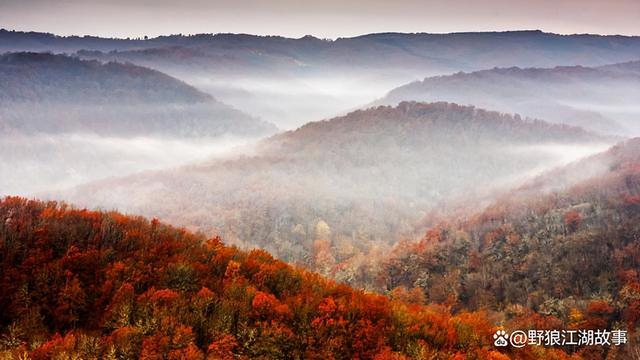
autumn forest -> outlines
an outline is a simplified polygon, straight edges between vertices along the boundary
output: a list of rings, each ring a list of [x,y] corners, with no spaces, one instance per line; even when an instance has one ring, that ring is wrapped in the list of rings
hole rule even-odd
[[[0,360],[143,359],[149,360],[316,359],[400,360],[405,359],[640,359],[640,36],[564,34],[535,30],[434,33],[385,32],[334,38],[212,33],[127,37],[63,35],[0,28]]]

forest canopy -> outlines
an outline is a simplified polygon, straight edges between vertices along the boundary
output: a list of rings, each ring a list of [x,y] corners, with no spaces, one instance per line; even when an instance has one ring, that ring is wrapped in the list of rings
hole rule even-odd
[[[223,244],[219,238],[204,238],[153,220],[74,208],[53,202],[46,203],[11,197],[0,201],[0,245],[1,261],[0,327],[5,335],[0,342],[2,357],[25,356],[35,359],[66,357],[89,359],[242,359],[255,358],[310,359],[383,359],[472,357],[503,359],[491,346],[495,317],[483,311],[452,314],[450,307],[416,305],[353,289],[283,263],[262,250],[243,252]],[[561,351],[539,349],[544,353],[557,358],[566,358]],[[515,351],[525,357],[534,356],[525,350]]]

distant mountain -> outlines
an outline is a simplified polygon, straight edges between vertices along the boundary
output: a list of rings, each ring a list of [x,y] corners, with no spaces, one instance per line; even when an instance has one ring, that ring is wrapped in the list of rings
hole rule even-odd
[[[420,34],[384,33],[328,40],[307,36],[299,39],[241,34],[208,34],[163,36],[146,40],[103,39],[91,37],[59,37],[49,34],[0,31],[0,51],[46,51],[76,53],[83,58],[133,63],[165,72],[212,94],[218,99],[286,129],[293,129],[309,121],[332,117],[360,107],[382,97],[390,89],[426,76],[449,74],[461,71],[474,71],[496,67],[512,67],[597,66],[640,59],[640,37],[585,35],[561,35],[532,31],[436,34]]]
[[[640,75],[640,60],[636,61],[633,61],[622,63],[606,65],[599,67],[601,69],[610,72],[614,73],[629,74],[633,74]]]
[[[165,167],[172,167],[207,158],[229,147],[277,132],[275,125],[257,119],[216,100],[211,96],[181,81],[160,72],[128,63],[105,63],[83,60],[74,57],[41,53],[11,53],[0,55],[0,167],[0,194],[30,196],[39,191],[55,190],[115,175],[121,175]]]
[[[310,36],[294,39],[275,36],[259,36],[243,34],[207,34],[162,36],[149,39],[112,39],[87,36],[83,37],[74,36],[64,37],[43,33],[0,30],[0,51],[39,51],[70,52],[82,50],[112,52],[109,56],[129,56],[120,51],[134,51],[129,55],[154,58],[159,61],[174,61],[175,59],[157,57],[159,49],[168,49],[164,54],[181,54],[184,61],[204,55],[211,57],[211,63],[218,61],[228,61],[235,57],[243,61],[235,65],[268,66],[279,64],[284,67],[317,66],[321,64],[343,65],[348,67],[379,66],[388,68],[394,64],[403,63],[406,67],[424,69],[425,65],[464,70],[479,69],[496,66],[531,66],[580,65],[589,66],[635,60],[640,57],[640,37],[588,35],[560,35],[538,31],[518,31],[438,34],[418,33],[380,33],[333,40],[321,39]],[[183,48],[193,50],[184,52],[171,50]],[[353,63],[353,58],[358,58],[361,62]]]
[[[318,271],[348,280],[349,274],[336,274],[336,265],[348,259],[358,259],[370,251],[380,251],[403,237],[414,238],[414,224],[428,211],[446,209],[449,202],[472,199],[480,201],[498,189],[517,184],[532,174],[573,159],[576,153],[594,152],[612,141],[578,128],[524,120],[517,117],[446,103],[425,104],[406,102],[394,107],[379,107],[358,111],[327,121],[315,122],[263,141],[248,155],[167,171],[148,173],[90,184],[57,195],[75,203],[141,213],[209,233],[219,233],[228,241],[245,246],[265,248],[285,260],[298,262]]]
[[[602,132],[626,135],[640,135],[640,108],[637,100],[640,96],[640,61],[592,68],[577,66],[548,68],[499,68],[468,73],[457,73],[453,75],[432,77],[391,90],[378,104],[394,104],[400,101],[450,101],[465,104],[470,104],[496,110],[542,119],[553,122],[574,125]]]
[[[185,83],[157,71],[126,63],[104,63],[82,60],[76,57],[46,53],[22,53],[7,53],[0,57],[0,63],[3,79],[0,99],[3,103],[15,101],[53,102],[71,103],[80,99],[93,104],[108,104],[116,101],[127,103],[149,102],[160,104],[164,102],[174,101],[180,103],[194,103],[212,100],[211,96],[201,92]]]
[[[380,284],[393,292],[417,292],[426,296],[426,302],[447,302],[455,308],[468,310],[483,309],[507,312],[506,320],[532,311],[555,320],[551,328],[620,328],[636,331],[640,317],[640,263],[638,255],[640,248],[640,137],[616,145],[607,151],[543,175],[524,186],[507,193],[487,208],[464,217],[450,218],[430,228],[420,242],[400,244],[386,259],[379,273]],[[607,349],[579,349],[578,358],[604,358]]]
[[[82,49],[111,50],[117,48],[133,48],[142,41],[123,39],[111,39],[92,36],[58,36],[50,33],[36,32],[28,32],[0,29],[0,52],[40,52],[53,51],[57,53],[65,52],[70,53]]]
[[[226,105],[216,101],[210,96],[176,79],[157,71],[129,64],[88,61],[66,56],[41,53],[11,53],[0,56],[0,126],[4,133],[13,131],[31,133],[94,133],[102,135],[134,136],[151,135],[206,137],[229,135],[257,136],[275,132],[274,126],[250,117]]]

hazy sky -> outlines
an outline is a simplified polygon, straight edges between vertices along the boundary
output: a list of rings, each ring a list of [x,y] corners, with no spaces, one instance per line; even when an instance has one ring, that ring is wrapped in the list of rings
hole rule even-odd
[[[238,32],[258,34],[273,34],[296,37],[307,34],[330,38],[388,31],[413,32],[446,32],[521,29],[540,29],[545,31],[563,33],[591,33],[640,35],[640,0],[378,0],[360,0],[356,1],[338,0],[278,0],[272,1],[244,0],[0,0],[0,28],[53,32],[61,35],[84,34],[121,37],[181,33],[199,33]]]

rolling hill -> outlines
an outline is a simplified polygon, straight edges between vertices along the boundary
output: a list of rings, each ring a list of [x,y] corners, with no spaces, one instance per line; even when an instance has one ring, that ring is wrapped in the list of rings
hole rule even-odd
[[[248,113],[274,123],[283,129],[294,129],[308,122],[343,114],[381,97],[391,89],[426,76],[449,74],[461,71],[474,71],[496,67],[511,67],[598,66],[640,59],[640,37],[585,35],[562,35],[533,31],[436,34],[420,33],[413,34],[391,33],[371,34],[349,38],[321,39],[310,36],[294,39],[275,36],[257,36],[245,34],[208,34],[163,36],[146,40],[104,39],[89,37],[62,37],[49,34],[0,31],[0,51],[45,51],[75,53],[82,58],[109,61],[129,62],[161,71],[183,80]]]
[[[492,309],[517,315],[528,309],[557,318],[556,328],[626,328],[633,333],[638,325],[639,256],[638,251],[640,196],[640,139],[636,138],[621,143],[604,152],[547,173],[505,194],[486,209],[464,217],[450,218],[431,227],[420,242],[399,244],[391,255],[386,258],[379,274],[380,284],[400,294],[414,288],[426,297],[426,302],[445,302],[459,309]],[[606,357],[608,349],[585,350],[580,356],[588,358]]]
[[[422,359],[426,356],[436,359],[471,356],[488,359],[505,359],[509,356],[568,359],[567,353],[555,349],[503,349],[504,355],[491,345],[496,326],[486,312],[451,313],[445,306],[422,306],[352,289],[273,259],[268,253],[258,250],[244,252],[225,245],[216,237],[208,239],[158,222],[111,212],[93,212],[51,202],[46,203],[11,197],[0,200],[0,284],[4,290],[0,294],[0,326],[3,336],[0,345],[0,355],[4,358],[28,357],[36,360],[58,358],[109,359],[159,358],[197,360],[212,359]]]
[[[547,68],[498,68],[468,73],[457,73],[452,75],[432,77],[391,90],[378,104],[394,104],[400,101],[449,101],[465,104],[469,104],[501,111],[520,114],[524,116],[544,119],[553,122],[573,125],[601,132],[629,136],[640,135],[640,126],[637,119],[640,114],[640,109],[637,105],[637,100],[640,95],[640,73],[638,69],[638,61],[592,68],[579,66]]]
[[[603,70],[616,73],[629,74],[636,74],[636,75],[640,74],[640,60],[636,60],[638,61],[633,61],[615,64],[600,66],[599,68]]]
[[[0,125],[5,133],[12,131],[26,133],[95,133],[101,135],[125,136],[148,135],[211,137],[224,135],[257,136],[275,132],[275,127],[246,115],[215,100],[210,96],[176,79],[157,71],[129,64],[88,61],[66,56],[43,53],[11,53],[0,56]]]
[[[424,71],[426,66],[448,68],[454,67],[460,70],[478,70],[496,66],[501,67],[515,65],[533,67],[580,64],[586,66],[596,66],[611,63],[637,60],[640,55],[640,38],[629,36],[608,36],[584,34],[562,35],[537,31],[517,31],[437,34],[421,33],[377,33],[348,38],[320,39],[310,36],[294,39],[277,36],[260,36],[245,34],[206,34],[162,36],[148,39],[113,39],[93,37],[61,36],[46,33],[11,31],[1,29],[0,36],[1,52],[32,51],[74,52],[82,50],[106,52],[114,56],[127,56],[127,50],[133,56],[157,56],[159,49],[168,49],[163,55],[179,55],[180,51],[173,52],[169,49],[182,50],[182,60],[189,60],[204,55],[219,55],[211,57],[212,63],[233,60],[243,60],[237,65],[266,66],[274,68],[296,67],[305,64],[315,67],[323,64],[328,65],[380,67],[389,67],[400,62],[406,66]],[[358,64],[351,63],[356,56],[364,62]],[[266,60],[258,62],[251,59]]]
[[[152,216],[195,230],[220,234],[229,242],[243,246],[264,248],[284,260],[300,263],[310,268],[343,280],[352,278],[351,268],[342,273],[337,265],[349,260],[357,263],[369,252],[382,251],[400,239],[417,237],[414,223],[430,211],[445,211],[457,202],[475,200],[481,203],[503,189],[546,169],[569,161],[580,155],[606,148],[611,140],[577,128],[521,119],[513,116],[447,103],[422,104],[406,102],[394,107],[380,107],[357,111],[328,121],[316,122],[262,141],[248,154],[211,161],[203,164],[97,182],[59,193],[57,197],[85,206],[99,206]]]
[[[2,157],[0,164],[0,194],[29,196],[39,191],[59,189],[110,176],[175,166],[207,158],[225,149],[275,132],[277,128],[273,125],[247,115],[176,79],[157,71],[130,64],[89,61],[67,56],[42,53],[12,53],[0,55],[0,150]]]

